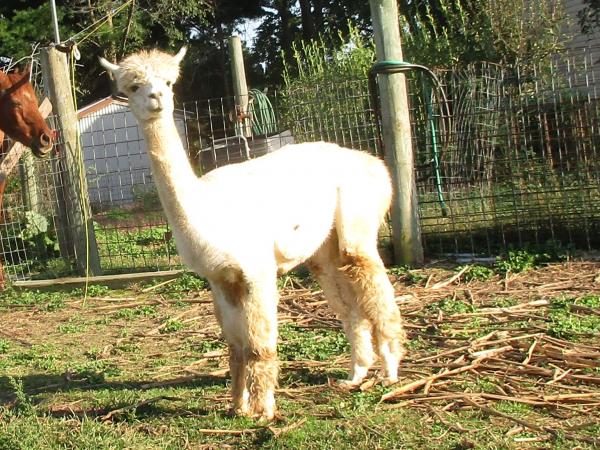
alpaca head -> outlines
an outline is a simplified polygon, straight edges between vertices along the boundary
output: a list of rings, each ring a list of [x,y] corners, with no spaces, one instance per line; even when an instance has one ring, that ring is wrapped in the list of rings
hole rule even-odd
[[[182,47],[176,55],[171,55],[157,50],[141,51],[129,56],[118,64],[114,64],[100,57],[100,64],[114,75],[119,90],[128,96],[130,108],[139,121],[148,121],[165,117],[172,117],[174,105],[172,87],[179,75],[179,65],[186,52],[186,47]]]

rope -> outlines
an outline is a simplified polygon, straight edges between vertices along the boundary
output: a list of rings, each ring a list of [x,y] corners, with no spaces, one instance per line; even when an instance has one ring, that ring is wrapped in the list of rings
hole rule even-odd
[[[267,135],[277,132],[276,119],[273,106],[268,97],[261,91],[257,89],[252,89],[248,92],[252,98],[248,110],[252,118],[252,131],[254,135]]]
[[[377,116],[381,116],[378,106],[376,91],[376,75],[381,74],[391,74],[404,72],[412,70],[417,70],[423,72],[432,80],[435,87],[435,92],[440,95],[441,99],[438,99],[438,104],[445,105],[446,111],[446,117],[450,117],[448,101],[442,84],[438,78],[432,70],[425,66],[401,61],[381,61],[374,64],[369,72],[369,87],[371,94],[373,107]],[[435,180],[436,190],[443,217],[447,217],[448,213],[448,209],[443,194],[440,167],[440,154],[437,142],[437,134],[434,117],[431,96],[426,90],[424,85],[423,89],[424,101],[428,120],[427,121],[431,136]],[[382,139],[380,135],[378,139],[381,147]],[[449,127],[446,127],[447,133],[449,133]],[[445,141],[448,142],[448,134]]]
[[[126,0],[123,4],[115,8],[110,11],[104,16],[69,38],[66,42],[75,42],[80,44],[89,38],[93,34],[113,16],[120,12],[134,0]],[[77,38],[91,28],[94,28],[90,32],[85,35],[80,39]]]

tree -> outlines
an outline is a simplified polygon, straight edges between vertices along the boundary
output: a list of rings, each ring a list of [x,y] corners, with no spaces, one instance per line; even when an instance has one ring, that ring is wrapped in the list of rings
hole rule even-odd
[[[584,6],[577,14],[578,19],[581,29],[584,34],[591,34],[596,30],[600,29],[600,0],[583,0],[583,4]]]

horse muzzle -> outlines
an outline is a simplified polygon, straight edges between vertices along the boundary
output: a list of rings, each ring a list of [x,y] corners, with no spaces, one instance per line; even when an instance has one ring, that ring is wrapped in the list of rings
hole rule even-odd
[[[42,132],[39,136],[36,142],[32,143],[31,148],[34,155],[39,158],[45,157],[52,150],[54,141],[54,137],[46,132]]]

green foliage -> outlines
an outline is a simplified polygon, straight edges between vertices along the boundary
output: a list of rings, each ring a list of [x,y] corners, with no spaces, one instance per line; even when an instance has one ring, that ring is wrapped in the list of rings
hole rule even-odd
[[[174,240],[169,238],[170,231],[167,225],[138,228],[105,228],[95,223],[95,232],[101,258],[105,257],[105,267],[122,268],[143,265],[158,267],[168,265],[170,258],[177,254]]]
[[[323,361],[329,359],[334,356],[349,352],[349,344],[343,332],[336,330],[316,330],[304,329],[288,325],[283,325],[280,330],[280,337],[278,347],[278,352],[282,358],[290,360],[302,360],[306,359],[310,360]]]
[[[121,309],[114,314],[115,317],[121,319],[132,319],[136,317],[155,317],[158,315],[158,311],[156,307],[151,305],[145,305],[134,308],[127,308]]]
[[[165,326],[161,328],[160,332],[164,334],[169,333],[171,333],[179,331],[185,328],[185,324],[181,321],[176,319],[168,319],[165,324]]]
[[[66,324],[62,324],[57,327],[58,331],[64,334],[74,334],[81,333],[87,330],[88,329],[87,325],[79,323],[74,323],[70,322]]]
[[[24,388],[23,381],[19,379],[16,379],[9,375],[8,380],[9,384],[12,389],[17,401],[16,405],[13,410],[20,416],[31,416],[35,415],[35,411],[34,406],[29,396],[25,393]]]
[[[600,29],[600,2],[597,0],[583,0],[582,2],[584,6],[577,14],[578,21],[583,34],[593,34],[595,30]]]
[[[418,285],[422,283],[427,280],[427,275],[421,271],[417,269],[412,269],[407,266],[396,266],[388,269],[388,273],[408,285]]]
[[[5,339],[0,339],[0,354],[4,354],[7,353],[7,352],[10,347],[9,341],[8,341]]]
[[[111,291],[109,287],[104,285],[100,285],[92,284],[93,285],[88,285],[87,290],[87,297],[99,297],[107,295]],[[78,288],[71,291],[71,296],[76,297],[82,297],[85,293],[85,288]]]
[[[161,206],[160,201],[157,190],[155,186],[137,185],[133,187],[133,195],[135,200],[141,204],[144,211],[148,211],[159,210]]]
[[[69,295],[61,292],[52,292],[36,290],[17,290],[9,288],[3,292],[3,294],[0,298],[0,308],[5,307],[10,307],[14,305],[25,306],[36,306],[47,311],[53,311],[64,307],[65,300],[69,298]]]
[[[446,314],[458,314],[471,313],[476,311],[476,307],[472,304],[463,300],[459,299],[454,299],[450,297],[427,305],[427,310],[433,312],[440,310]]]
[[[576,306],[598,309],[600,306],[600,297],[595,295],[588,295],[583,297],[575,299],[571,298],[563,298],[553,299],[551,305],[548,315],[548,333],[556,337],[573,340],[577,340],[583,335],[590,335],[597,336],[600,332],[600,316],[589,312],[578,312]]]
[[[560,32],[565,20],[566,14],[561,0],[542,0],[532,3],[519,0],[446,0],[414,2],[400,0],[402,39],[405,53],[408,60],[432,67],[450,68],[483,61],[526,64],[536,63],[563,49],[563,42],[566,38]]]
[[[514,306],[518,304],[518,300],[515,299],[510,297],[500,297],[494,299],[492,305],[495,307],[503,307],[505,308]]]
[[[12,57],[16,60],[31,54],[32,49],[31,44],[38,42],[54,42],[53,30],[50,24],[51,13],[50,8],[50,2],[44,2],[41,6],[35,7],[27,7],[27,2],[23,2],[25,5],[19,5],[19,8],[14,10],[11,17],[1,16],[0,25],[0,56]],[[58,21],[60,25],[60,32],[64,35],[69,35],[73,33],[73,29],[66,25],[64,20],[65,16],[63,8],[59,8],[58,13]]]
[[[529,249],[515,250],[509,250],[507,254],[496,262],[495,269],[501,273],[518,273],[535,268],[545,263],[556,261],[562,261],[568,258],[570,250],[564,248],[561,244],[554,241],[549,241],[541,247],[533,247]]]
[[[293,47],[291,57],[284,67],[284,87],[281,92],[283,116],[282,120],[285,126],[291,128],[296,140],[300,142],[323,139],[347,145],[351,142],[366,142],[371,144],[374,139],[372,125],[362,112],[368,107],[368,91],[366,78],[375,56],[373,43],[363,38],[357,29],[350,27],[350,32],[347,38],[339,36],[337,41],[330,43],[323,38],[308,42],[303,42]],[[347,124],[340,126],[340,120],[348,120]]]
[[[543,259],[542,255],[537,254],[533,254],[525,250],[511,250],[505,257],[496,262],[496,268],[499,272],[504,273],[512,272],[513,273],[519,273],[536,267],[542,258]]]
[[[122,370],[112,363],[105,360],[93,360],[91,361],[79,362],[70,366],[67,371],[69,373],[72,380],[84,380],[91,384],[97,384],[105,382],[107,377],[115,377],[121,374]]]
[[[171,299],[181,299],[208,288],[208,284],[205,279],[192,272],[184,272],[175,279],[175,280],[157,288],[153,291]],[[154,283],[150,283],[149,286],[161,282],[156,280]]]
[[[486,281],[493,277],[495,274],[494,270],[488,267],[480,265],[471,265],[464,274],[464,278],[466,282],[473,281]],[[460,268],[456,269],[460,271]]]
[[[52,352],[53,346],[46,344],[42,345],[35,345],[29,348],[12,353],[8,355],[7,363],[9,363],[20,366],[46,371],[56,370],[59,363],[59,358]]]
[[[514,402],[503,400],[497,403],[494,408],[498,411],[509,415],[514,416],[521,418],[525,418],[532,412],[532,408],[530,405],[518,402]]]

